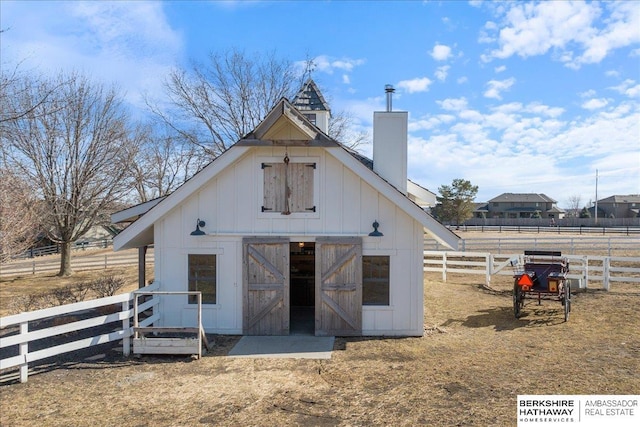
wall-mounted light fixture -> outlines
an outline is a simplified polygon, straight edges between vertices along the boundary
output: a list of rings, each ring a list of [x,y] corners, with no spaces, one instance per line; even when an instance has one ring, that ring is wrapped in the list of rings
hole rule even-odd
[[[370,234],[369,232],[369,236],[375,237],[379,237],[383,236],[383,232],[382,234],[379,230],[378,232],[378,227],[381,225],[376,221],[378,220],[375,220],[372,225],[374,229]]]
[[[205,221],[203,221],[198,218],[196,224],[196,229],[189,234],[193,236],[199,236],[207,234],[199,228],[201,227],[204,227],[206,225]]]

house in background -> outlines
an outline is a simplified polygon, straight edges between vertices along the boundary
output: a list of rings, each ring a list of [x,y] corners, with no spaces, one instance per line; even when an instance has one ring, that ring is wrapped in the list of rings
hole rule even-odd
[[[640,195],[614,195],[597,201],[598,213],[598,218],[633,218],[640,217]],[[593,218],[595,215],[595,206],[588,209]]]
[[[506,218],[510,219],[531,218],[539,218],[560,219],[564,218],[566,212],[556,205],[557,201],[543,194],[527,193],[504,193],[484,203],[477,204],[474,213],[475,218]]]
[[[254,131],[244,137],[170,195],[158,201],[114,214],[118,220],[137,219],[114,239],[114,249],[140,248],[140,268],[144,268],[144,247],[153,244],[155,253],[154,279],[162,291],[201,290],[203,298],[202,321],[206,332],[223,334],[276,335],[303,333],[319,335],[384,335],[421,336],[423,332],[423,250],[425,233],[445,246],[457,249],[459,238],[412,201],[407,182],[407,112],[392,111],[389,92],[386,112],[374,112],[374,161],[355,154],[327,135],[330,111],[314,82],[308,81],[293,102],[283,98]],[[197,304],[186,296],[161,295],[159,326],[194,326],[197,316]]]

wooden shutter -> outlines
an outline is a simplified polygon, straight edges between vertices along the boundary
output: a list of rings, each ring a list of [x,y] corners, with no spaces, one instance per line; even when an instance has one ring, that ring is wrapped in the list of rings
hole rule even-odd
[[[284,238],[244,238],[243,243],[243,334],[248,335],[289,335],[289,240]]]
[[[290,212],[306,212],[315,211],[313,194],[314,188],[314,174],[315,164],[297,163],[291,163],[289,166],[289,178],[288,178],[290,201]]]
[[[275,212],[279,213],[284,211],[286,202],[285,171],[285,163],[262,163],[263,175],[263,184],[264,188],[263,193],[263,201],[262,212]]]
[[[263,202],[262,211],[267,212],[286,213],[315,212],[316,208],[314,204],[314,172],[316,165],[315,163],[290,163],[286,166],[285,163],[262,163],[263,175]]]
[[[357,336],[362,335],[362,239],[358,237],[352,238],[317,238],[316,246],[316,335]]]

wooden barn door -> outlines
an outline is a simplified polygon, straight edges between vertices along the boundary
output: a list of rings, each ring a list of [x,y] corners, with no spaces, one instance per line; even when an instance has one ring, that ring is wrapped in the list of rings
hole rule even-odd
[[[316,335],[331,336],[358,336],[362,334],[362,239],[358,237],[350,238],[317,238],[316,243],[316,326],[315,331]]]
[[[284,238],[244,238],[243,243],[243,334],[248,335],[289,335],[289,240]]]

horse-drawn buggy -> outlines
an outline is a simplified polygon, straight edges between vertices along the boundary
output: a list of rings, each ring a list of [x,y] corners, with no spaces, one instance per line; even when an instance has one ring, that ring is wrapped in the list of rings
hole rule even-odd
[[[568,320],[571,307],[571,296],[570,285],[567,279],[569,265],[566,257],[561,256],[561,252],[551,251],[525,251],[522,261],[514,265],[514,278],[513,301],[515,318],[520,318],[526,297],[537,299],[540,306],[542,299],[547,299],[560,301],[564,309],[564,321]]]

